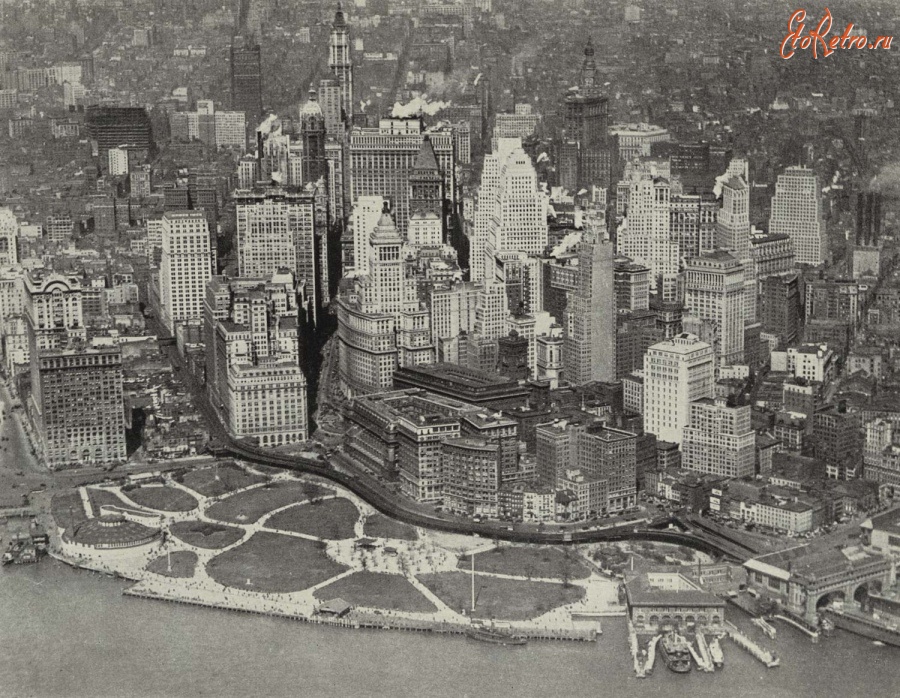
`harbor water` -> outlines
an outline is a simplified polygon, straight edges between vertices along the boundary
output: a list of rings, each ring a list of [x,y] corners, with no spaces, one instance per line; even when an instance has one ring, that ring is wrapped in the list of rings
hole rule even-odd
[[[0,696],[121,696],[486,696],[682,696],[718,698],[725,696],[894,696],[900,677],[900,649],[885,647],[840,631],[816,644],[791,627],[779,623],[776,640],[765,638],[733,608],[728,616],[782,658],[782,666],[771,671],[729,641],[724,641],[725,667],[713,673],[672,674],[660,662],[649,678],[635,679],[624,618],[603,618],[603,633],[595,643],[531,642],[527,647],[515,648],[479,643],[460,637],[389,631],[335,629],[264,617],[122,596],[126,582],[70,568],[50,558],[38,564],[0,569]]]

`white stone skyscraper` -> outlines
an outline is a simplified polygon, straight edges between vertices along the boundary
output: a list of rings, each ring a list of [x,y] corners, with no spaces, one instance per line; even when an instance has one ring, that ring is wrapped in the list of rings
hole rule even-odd
[[[715,387],[713,348],[694,335],[685,333],[650,347],[644,357],[644,430],[655,435],[659,440],[681,444],[683,437],[683,428],[689,424],[691,403],[704,398],[713,398]]]
[[[706,398],[693,402],[690,406],[690,423],[683,429],[682,453],[682,466],[686,469],[729,478],[753,477],[755,469],[755,433],[751,425],[751,405],[729,406],[725,398],[720,397],[713,399]]]
[[[650,268],[650,283],[652,289],[657,289],[662,277],[674,278],[679,273],[680,253],[678,242],[671,235],[671,184],[667,178],[637,171],[628,185],[628,205],[626,219],[618,231],[617,246],[618,253]]]
[[[214,264],[207,221],[203,212],[166,212],[162,219],[162,252],[159,279],[162,322],[174,334],[176,325],[185,321],[198,321],[202,319],[206,285],[211,278]]]
[[[471,280],[504,280],[502,273],[498,272],[496,259],[506,252],[534,255],[542,254],[548,243],[547,217],[549,198],[538,186],[536,171],[529,156],[524,152],[520,139],[499,139],[497,150],[486,157],[476,213],[475,229],[470,254],[472,262]],[[484,258],[479,268],[478,257]]]
[[[683,326],[714,346],[718,367],[743,363],[744,356],[744,267],[732,254],[722,250],[719,250],[688,261],[685,271],[684,312]]]
[[[827,260],[827,241],[818,179],[814,171],[802,166],[791,166],[777,179],[775,194],[771,201],[771,212],[769,226],[769,235],[787,234],[793,243],[794,255],[796,264],[821,265]]]
[[[4,207],[0,209],[0,266],[10,266],[18,263],[17,248],[18,222],[11,209]]]
[[[722,205],[718,212],[717,225],[717,246],[731,253],[744,267],[744,323],[754,323],[757,318],[757,301],[758,291],[753,262],[750,253],[750,190],[746,179],[747,165],[746,160],[736,159],[731,162],[722,185]]]
[[[570,293],[566,311],[564,346],[564,378],[571,384],[578,385],[595,381],[606,381],[611,382],[616,380],[616,305],[614,285],[614,261],[613,246],[610,240],[590,240],[580,243],[578,254],[578,281],[576,290]]]
[[[343,271],[345,275],[352,270],[357,275],[363,275],[368,273],[370,237],[375,227],[381,218],[384,205],[384,198],[380,196],[362,196],[357,201],[353,208],[351,215],[351,224],[353,235],[353,266]]]

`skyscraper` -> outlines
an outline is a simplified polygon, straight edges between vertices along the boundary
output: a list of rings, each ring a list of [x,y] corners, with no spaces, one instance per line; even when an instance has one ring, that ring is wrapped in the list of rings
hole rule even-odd
[[[444,182],[443,191],[452,204],[455,200],[456,183],[455,176],[456,163],[452,129],[442,127],[426,130],[420,117],[406,119],[392,118],[380,120],[378,128],[355,128],[351,131],[349,144],[350,188],[351,203],[355,205],[361,196],[381,196],[389,200],[396,224],[402,235],[406,233],[410,212],[410,179],[427,134]]]
[[[206,285],[212,275],[213,263],[208,224],[202,212],[166,212],[162,219],[162,252],[159,277],[161,321],[174,335],[176,326],[182,322],[203,319],[203,302]]]
[[[825,263],[827,256],[827,241],[818,179],[814,171],[802,166],[791,166],[778,177],[775,194],[772,199],[769,229],[770,234],[786,234],[792,239],[795,263],[817,266]]]
[[[274,274],[269,280],[213,277],[207,287],[204,314],[204,326],[207,345],[207,383],[213,405],[221,412],[228,430],[235,438],[250,438],[263,446],[274,446],[306,440],[308,434],[307,415],[307,380],[299,366],[298,309],[293,275],[289,273]]]
[[[594,381],[616,381],[616,306],[614,288],[613,253],[612,244],[609,240],[591,240],[582,242],[579,247],[578,283],[575,291],[570,293],[566,311],[564,350],[564,378],[574,386]]]
[[[548,242],[548,228],[547,221],[548,197],[539,189],[536,172],[530,158],[524,151],[520,139],[499,139],[497,151],[485,157],[485,161],[475,216],[475,225],[470,257],[472,280],[505,280],[499,271],[497,259],[507,252],[535,255],[542,254]]]
[[[718,367],[743,363],[744,356],[744,267],[732,254],[719,250],[688,261],[685,271],[684,326],[688,331],[695,330],[700,337],[714,346]]]
[[[0,209],[0,266],[8,266],[16,264],[18,260],[17,246],[18,226],[18,221],[10,208],[4,207]]]
[[[719,248],[726,250],[739,260],[744,267],[744,318],[746,324],[756,322],[758,311],[758,289],[750,247],[750,220],[749,216],[750,192],[746,178],[748,166],[746,160],[736,159],[730,163],[727,179],[722,183],[722,205],[717,217],[717,244]]]
[[[255,128],[263,113],[262,85],[261,50],[259,44],[252,44],[249,37],[235,36],[232,42],[230,53],[231,81],[231,95],[232,111],[244,112],[247,122]]]
[[[328,164],[325,148],[326,133],[325,118],[314,89],[310,89],[308,101],[300,111],[300,135],[303,147],[302,162],[301,170],[303,183],[314,183],[324,176],[327,182],[328,172]]]
[[[882,211],[883,195],[876,192],[869,191],[857,193],[856,202],[856,245],[860,247],[872,247],[877,245],[881,236],[883,220]]]
[[[626,220],[619,229],[616,240],[618,253],[650,268],[650,283],[652,289],[658,289],[663,278],[672,278],[679,273],[680,250],[671,233],[671,217],[670,213],[671,185],[668,179],[651,173],[638,172],[633,175],[628,184],[628,206]]]
[[[683,428],[689,424],[691,403],[697,400],[714,397],[715,384],[714,371],[714,352],[712,347],[694,335],[684,333],[672,339],[649,347],[644,362],[644,428],[647,433],[652,433],[660,440],[681,444],[683,437]]]
[[[385,202],[382,196],[362,196],[357,200],[351,215],[351,226],[353,233],[353,252],[352,267],[343,269],[345,277],[351,269],[358,275],[368,274],[369,264],[369,247],[371,234],[381,217]]]
[[[584,60],[581,68],[578,90],[566,97],[564,103],[563,141],[573,146],[567,150],[565,159],[577,158],[577,165],[561,163],[562,168],[577,175],[576,186],[564,181],[562,185],[572,190],[594,186],[608,187],[610,183],[610,154],[608,144],[608,100],[601,95],[597,78],[593,44],[590,39],[584,49]]]
[[[106,159],[109,149],[125,145],[133,152],[144,151],[149,154],[154,147],[150,117],[144,107],[105,106],[89,106],[85,113],[85,125],[89,138],[97,142],[99,158]]]
[[[355,109],[353,87],[353,68],[350,53],[350,37],[341,2],[339,2],[335,15],[330,36],[329,47],[329,67],[337,79],[340,87],[341,103],[345,122],[350,123]]]
[[[751,409],[749,405],[736,406],[728,405],[726,398],[704,398],[690,404],[690,424],[683,429],[682,453],[682,465],[687,469],[729,478],[753,477],[755,468],[755,433],[751,426]]]

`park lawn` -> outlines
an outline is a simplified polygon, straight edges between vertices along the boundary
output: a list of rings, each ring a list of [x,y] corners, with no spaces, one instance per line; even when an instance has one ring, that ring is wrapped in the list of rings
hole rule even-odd
[[[285,530],[331,540],[355,538],[355,526],[360,514],[355,505],[347,498],[335,498],[316,503],[310,503],[293,506],[278,513],[266,520],[265,528]]]
[[[415,528],[407,524],[395,520],[381,514],[375,514],[368,517],[364,526],[364,532],[365,536],[376,538],[389,538],[414,541],[417,540],[417,532]]]
[[[78,490],[58,493],[53,495],[51,501],[51,513],[53,518],[58,526],[63,528],[68,529],[84,521],[88,518],[85,512],[82,500]]]
[[[198,505],[198,500],[187,492],[167,485],[146,485],[127,491],[123,491],[123,495],[140,506],[160,511],[175,512],[184,512],[194,510]]]
[[[88,487],[87,491],[95,517],[101,516],[101,507],[105,505],[110,505],[122,508],[129,508],[130,505],[115,493],[111,491]]]
[[[558,607],[577,602],[583,598],[586,590],[577,586],[566,587],[562,584],[543,582],[531,582],[476,575],[476,607],[472,617],[514,621],[534,618]],[[418,579],[446,604],[458,612],[471,613],[471,576],[462,572],[440,572],[442,573],[418,575]]]
[[[506,545],[475,555],[475,571],[534,578],[566,580],[565,570],[568,565],[568,579],[587,579],[590,575],[590,571],[574,550],[569,551],[567,560],[565,552],[555,547],[537,546],[522,547]],[[471,564],[468,556],[462,556],[458,565],[460,569],[469,570]]]
[[[207,511],[209,517],[222,521],[236,523],[254,523],[266,514],[274,510],[291,504],[303,502],[310,498],[320,497],[331,492],[310,482],[304,481],[280,481],[233,495],[213,504]]]
[[[228,464],[189,471],[183,475],[179,482],[202,495],[209,497],[218,496],[269,480],[266,476],[251,473],[232,463]]]
[[[344,599],[352,605],[376,609],[391,610],[407,612],[433,613],[438,609],[405,578],[399,575],[361,571],[343,578],[314,592],[315,597],[323,601],[339,598]]]
[[[188,551],[176,551],[171,553],[171,570],[168,569],[169,565],[169,556],[163,555],[157,558],[148,564],[146,570],[165,576],[175,578],[188,578],[193,577],[195,568],[198,558],[194,552]]]
[[[295,537],[260,531],[240,545],[217,556],[207,563],[207,572],[216,581],[226,586],[258,592],[277,593],[288,593],[308,589],[345,571],[349,568],[332,560],[326,554],[321,543]]]
[[[227,547],[235,543],[243,537],[244,531],[240,528],[202,521],[184,521],[171,524],[168,530],[178,539],[190,545],[207,549],[218,549]]]

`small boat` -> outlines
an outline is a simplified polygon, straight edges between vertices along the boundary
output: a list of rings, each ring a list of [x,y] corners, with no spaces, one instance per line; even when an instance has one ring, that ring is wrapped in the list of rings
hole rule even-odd
[[[871,643],[875,646],[880,647],[884,647],[885,645],[886,644],[878,640],[875,640]]]
[[[692,670],[690,648],[685,638],[681,635],[673,631],[662,638],[659,643],[659,647],[663,658],[668,668],[675,673],[686,673]]]
[[[724,665],[724,655],[718,638],[716,637],[711,640],[708,644],[710,655],[716,668]]]
[[[496,629],[484,627],[472,627],[466,630],[466,635],[469,639],[508,646],[522,646],[527,644],[527,638]]]

